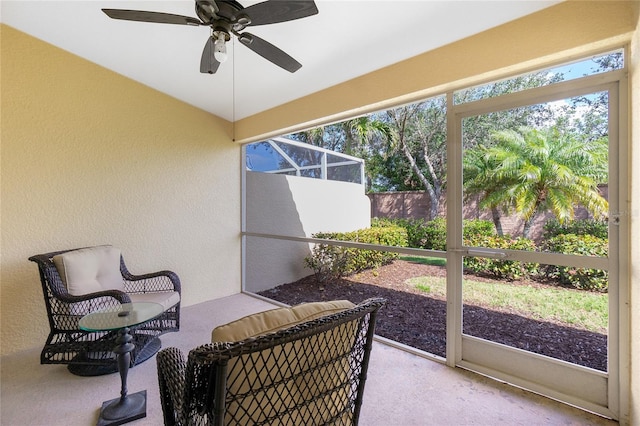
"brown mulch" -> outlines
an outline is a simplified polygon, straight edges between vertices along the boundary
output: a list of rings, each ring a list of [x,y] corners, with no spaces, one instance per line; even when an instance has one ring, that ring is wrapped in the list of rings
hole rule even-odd
[[[356,303],[371,297],[382,297],[387,299],[387,305],[379,312],[375,334],[445,358],[446,342],[446,303],[444,298],[431,297],[405,283],[408,278],[423,276],[446,276],[444,267],[425,265],[396,259],[392,264],[329,282],[319,282],[313,274],[293,283],[286,284],[258,293],[266,297],[291,305],[307,302],[346,299]],[[465,305],[463,311],[463,333],[602,371],[607,371],[607,335],[575,328],[561,324],[527,318],[506,310],[500,311],[482,306]],[[516,286],[524,283],[509,283]],[[484,278],[474,277],[480,281]]]

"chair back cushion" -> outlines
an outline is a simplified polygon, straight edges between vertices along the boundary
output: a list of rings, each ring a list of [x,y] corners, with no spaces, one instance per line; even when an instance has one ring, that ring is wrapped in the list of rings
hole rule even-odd
[[[113,289],[124,291],[124,282],[120,270],[120,264],[121,250],[111,246],[95,246],[66,252],[53,257],[53,261],[69,294],[78,296]]]
[[[348,300],[338,300],[336,301],[306,303],[291,307],[278,308],[246,316],[237,320],[215,328],[212,332],[212,343],[219,342],[236,342],[261,335],[278,331],[282,329],[321,317],[342,311],[356,306]]]
[[[345,424],[349,423],[350,412],[346,411],[351,390],[347,380],[351,373],[347,356],[354,344],[358,325],[352,322],[343,324],[332,330],[300,340],[273,347],[260,353],[249,353],[229,360],[227,382],[228,400],[226,420],[230,423],[237,422],[244,424],[267,422],[276,418],[283,424],[321,424],[339,417]],[[344,300],[325,302],[312,302],[288,308],[279,308],[251,315],[214,329],[212,333],[212,342],[238,342],[281,330],[354,307],[354,303]]]

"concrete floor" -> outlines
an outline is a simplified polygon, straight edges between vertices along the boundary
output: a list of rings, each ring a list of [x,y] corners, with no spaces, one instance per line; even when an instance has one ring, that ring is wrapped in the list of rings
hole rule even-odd
[[[376,342],[373,347],[360,422],[361,426],[460,425],[614,425],[618,423],[464,370],[450,368],[440,363]],[[40,347],[1,358],[0,409],[0,423],[4,426],[18,426],[61,425],[68,426],[96,424],[102,401],[118,397],[120,388],[120,377],[116,374],[97,377],[80,377],[70,374],[64,366],[39,364]],[[181,331],[162,336],[163,347],[175,346],[186,352],[195,347],[209,341],[211,330],[216,326],[249,314],[275,307],[268,302],[246,295],[237,295],[183,308]],[[147,390],[147,418],[128,423],[132,425],[162,425],[162,415],[159,397],[155,359],[152,359],[130,370],[128,381],[129,393]]]

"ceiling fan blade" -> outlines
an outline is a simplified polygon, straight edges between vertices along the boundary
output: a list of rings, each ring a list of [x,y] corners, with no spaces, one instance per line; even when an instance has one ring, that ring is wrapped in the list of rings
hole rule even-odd
[[[158,23],[188,25],[201,26],[202,22],[195,18],[179,15],[165,13],[133,10],[109,9],[102,9],[103,12],[111,18],[114,19]]]
[[[201,59],[200,68],[200,72],[202,73],[215,74],[220,64],[215,58],[214,53],[214,41],[215,41],[213,37],[209,37],[204,47]]]
[[[303,18],[317,14],[318,10],[313,0],[268,0],[245,8],[240,13],[248,15],[251,21],[250,26],[270,24],[288,21]]]
[[[302,65],[289,55],[280,49],[268,42],[252,34],[246,32],[238,35],[238,38],[240,42],[259,55],[284,69],[292,73],[300,69]]]

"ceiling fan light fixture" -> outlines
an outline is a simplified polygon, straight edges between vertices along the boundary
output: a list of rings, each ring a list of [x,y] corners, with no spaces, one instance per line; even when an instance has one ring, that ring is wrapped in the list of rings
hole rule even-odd
[[[228,57],[226,47],[226,36],[224,32],[220,31],[215,34],[214,51],[214,56],[217,61],[221,63],[225,62]]]

